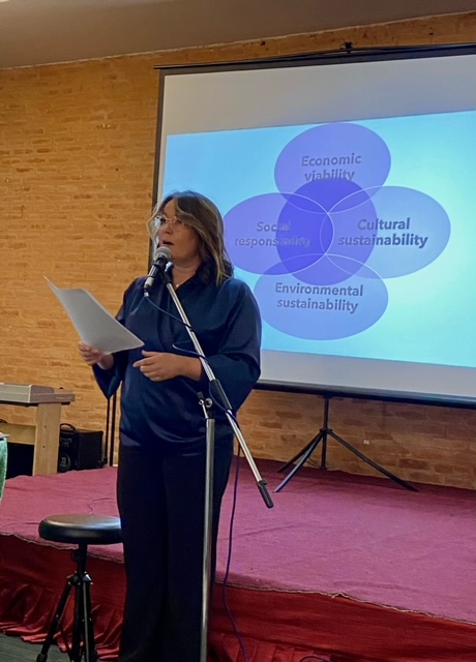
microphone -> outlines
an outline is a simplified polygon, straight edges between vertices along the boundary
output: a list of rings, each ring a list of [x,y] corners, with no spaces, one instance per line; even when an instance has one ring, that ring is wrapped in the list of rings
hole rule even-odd
[[[144,284],[144,290],[145,294],[148,294],[158,274],[164,271],[167,263],[171,262],[172,258],[171,250],[165,246],[160,246],[157,250],[154,256],[153,262],[148,275]]]

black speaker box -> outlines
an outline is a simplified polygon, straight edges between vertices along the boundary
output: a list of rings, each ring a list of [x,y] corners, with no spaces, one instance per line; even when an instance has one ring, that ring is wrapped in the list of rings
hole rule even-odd
[[[65,472],[71,470],[93,469],[102,467],[104,463],[103,452],[103,432],[78,429],[63,423],[60,430],[60,437],[58,463],[58,472]]]

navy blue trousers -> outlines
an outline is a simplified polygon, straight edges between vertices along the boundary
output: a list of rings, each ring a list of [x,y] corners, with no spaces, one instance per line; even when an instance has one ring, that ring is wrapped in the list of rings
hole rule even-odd
[[[199,450],[147,448],[120,445],[117,492],[123,535],[126,578],[126,596],[119,662],[199,662],[201,638],[203,533],[205,475],[205,441]],[[223,494],[228,480],[233,454],[233,435],[227,434],[225,438],[217,439],[215,445],[212,551],[212,578],[214,575],[219,514]]]

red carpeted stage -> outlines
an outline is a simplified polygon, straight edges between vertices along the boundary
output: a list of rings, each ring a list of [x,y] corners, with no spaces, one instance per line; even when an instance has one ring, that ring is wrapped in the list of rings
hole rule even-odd
[[[472,491],[421,485],[417,494],[384,480],[304,469],[278,494],[272,494],[275,508],[267,510],[245,460],[241,462],[228,597],[233,617],[245,643],[249,662],[298,662],[312,654],[338,662],[475,662],[476,653],[476,499]],[[73,569],[69,550],[40,541],[37,531],[39,520],[50,514],[81,512],[115,515],[115,468],[52,475],[9,479],[0,509],[0,631],[37,642],[43,640],[66,577]],[[92,592],[98,650],[103,660],[116,658],[120,630],[124,583],[121,545],[90,548],[89,570],[93,580]],[[221,582],[216,589],[210,632],[212,661],[235,662],[244,660],[223,602]],[[219,545],[218,580],[223,578],[226,566],[233,486],[230,482],[224,505]],[[281,480],[276,463],[262,461],[258,464],[272,491]]]

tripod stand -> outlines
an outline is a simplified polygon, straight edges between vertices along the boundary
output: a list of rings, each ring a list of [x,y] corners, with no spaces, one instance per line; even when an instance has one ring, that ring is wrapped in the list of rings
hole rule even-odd
[[[290,460],[278,470],[280,473],[285,471],[298,460],[295,466],[274,491],[279,492],[305,463],[310,457],[319,444],[322,442],[321,461],[321,468],[326,470],[327,441],[329,436],[352,452],[375,469],[388,477],[407,489],[413,491],[418,491],[414,486],[393,474],[372,460],[341,437],[334,432],[328,425],[330,396],[326,395],[324,398],[324,412],[323,423],[317,435]]]
[[[84,658],[85,662],[95,662],[99,660],[95,646],[93,627],[90,591],[91,579],[86,570],[87,544],[80,544],[77,550],[73,551],[73,558],[77,564],[76,572],[68,577],[53,620],[50,626],[47,637],[35,662],[47,662],[49,648],[55,641],[55,636],[60,629],[71,591],[75,591],[74,614],[72,644],[68,652],[68,656],[71,662],[80,662]]]

